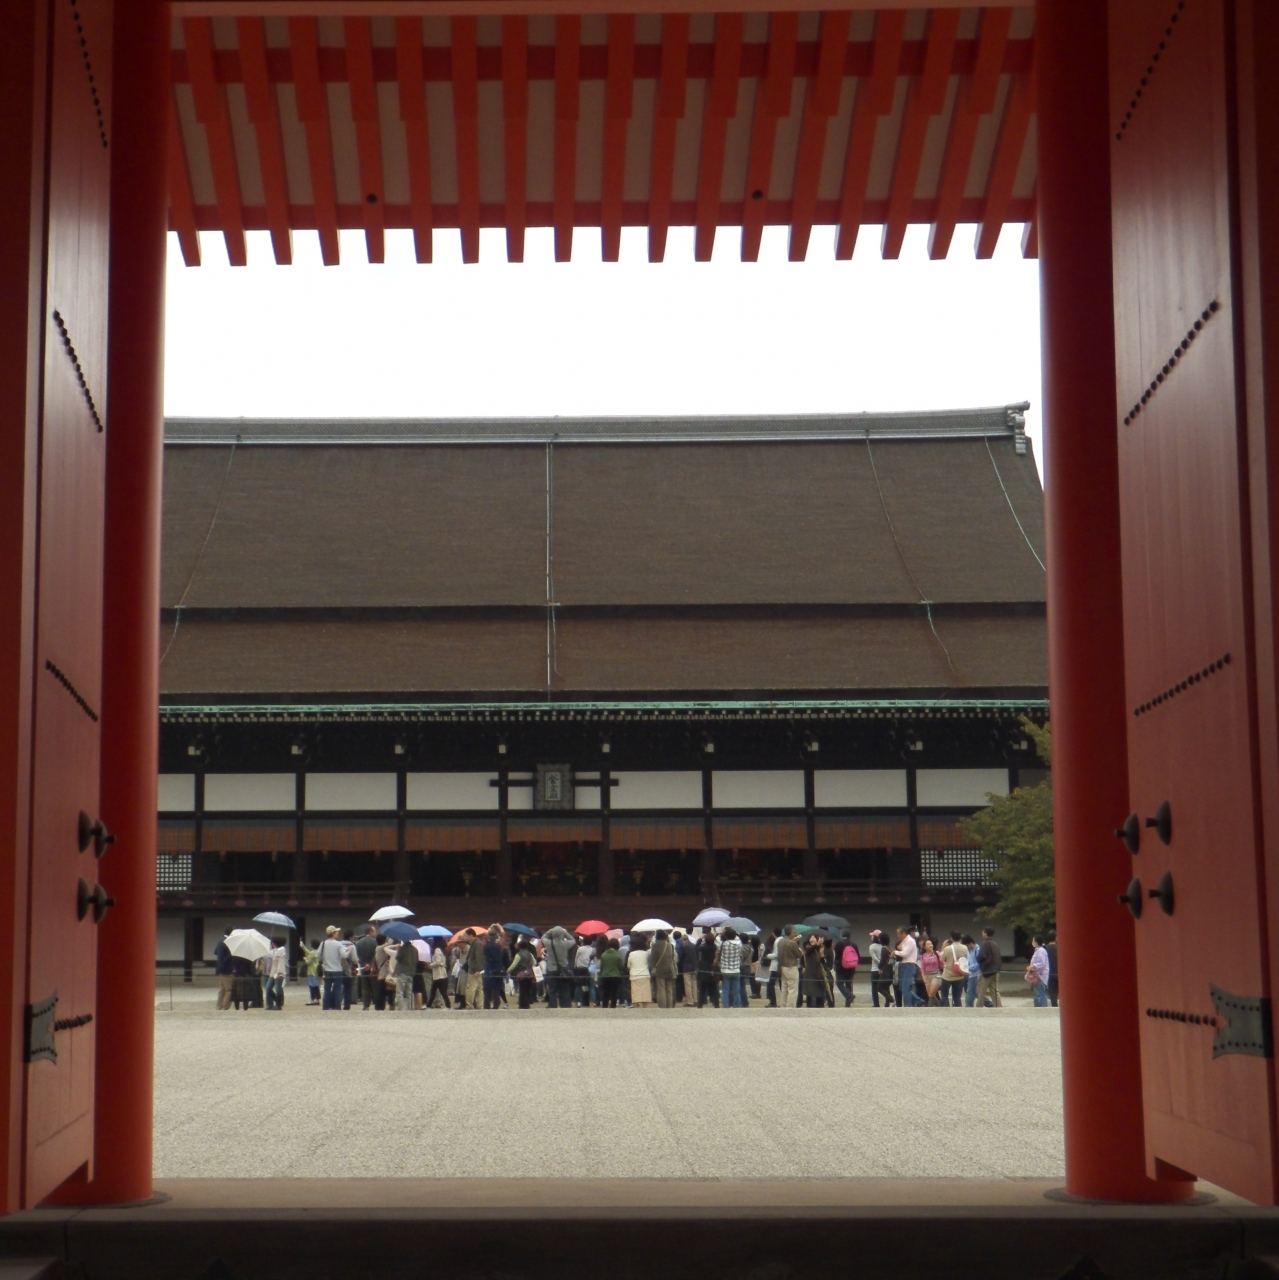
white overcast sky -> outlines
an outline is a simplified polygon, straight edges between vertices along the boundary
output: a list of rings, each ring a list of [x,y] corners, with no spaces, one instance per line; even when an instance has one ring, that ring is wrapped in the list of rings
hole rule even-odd
[[[295,233],[295,265],[275,267],[266,233],[250,233],[248,267],[229,268],[220,235],[202,235],[203,267],[185,268],[172,236],[167,300],[166,411],[170,416],[509,416],[848,412],[965,407],[1031,400],[1028,427],[1037,438],[1040,406],[1038,264],[1020,255],[1020,227],[1007,227],[992,261],[974,259],[972,228],[959,227],[948,261],[928,261],[925,227],[911,227],[899,261],[880,260],[878,228],[864,228],[852,262],[835,262],[831,229],[816,228],[807,263],[787,262],[785,228],[767,228],[758,264],[738,261],[738,234],[721,228],[712,263],[694,263],[691,229],[672,229],[664,265],[646,262],[644,229],[624,230],[620,263],[601,263],[598,231],[577,230],[572,263],[554,263],[550,230],[528,232],[525,264],[507,265],[502,231],[483,231],[479,265],[463,265],[457,232],[436,232],[434,264],[414,264],[410,232],[387,232],[386,265],[368,265],[361,233],[342,233],[342,266],[324,268],[314,233]]]

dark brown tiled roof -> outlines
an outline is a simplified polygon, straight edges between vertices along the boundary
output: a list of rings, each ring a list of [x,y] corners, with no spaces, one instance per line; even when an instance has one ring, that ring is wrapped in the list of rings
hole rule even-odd
[[[568,693],[653,692],[847,691],[1037,689],[1046,684],[1046,637],[1043,617],[935,618],[938,640],[924,618],[667,619],[575,618],[557,621],[551,687]],[[161,670],[163,692],[217,695],[516,694],[546,689],[547,655],[546,624],[539,619],[347,620],[222,620],[196,616],[184,618],[174,638],[172,622],[162,628],[161,649],[169,648]]]
[[[1034,687],[1045,685],[1042,490],[1014,407],[959,415],[892,417],[643,420],[643,433],[613,419],[580,425],[567,444],[562,420],[515,427],[486,425],[468,442],[457,423],[401,429],[371,424],[182,424],[165,450],[163,605],[183,615],[176,639],[166,614],[161,685],[167,693],[232,693],[531,690],[546,688],[546,601],[557,602],[559,687],[581,691]],[[917,606],[931,601],[950,663]],[[548,530],[554,575],[548,597]]]

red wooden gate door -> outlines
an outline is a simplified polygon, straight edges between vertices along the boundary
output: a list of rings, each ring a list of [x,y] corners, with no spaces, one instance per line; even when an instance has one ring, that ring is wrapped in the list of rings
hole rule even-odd
[[[1224,0],[1127,0],[1111,6],[1112,161],[1116,340],[1131,807],[1126,836],[1134,855],[1130,905],[1135,912],[1147,1158],[1154,1174],[1160,1161],[1267,1203],[1275,1199],[1275,1124],[1257,785],[1245,488],[1237,404],[1235,290],[1232,278],[1231,62]]]
[[[31,1206],[92,1159],[96,976],[96,855],[104,832],[94,829],[98,801],[109,197],[110,0],[53,0],[48,163],[48,212],[39,480],[31,868],[27,1096],[23,1202]]]

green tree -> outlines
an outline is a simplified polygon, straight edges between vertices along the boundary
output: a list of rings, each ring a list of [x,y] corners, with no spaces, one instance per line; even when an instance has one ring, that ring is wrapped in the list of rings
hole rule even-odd
[[[982,918],[1037,934],[1045,933],[1056,920],[1051,776],[1036,785],[1019,788],[1007,796],[993,797],[991,806],[964,822],[969,837],[995,866],[994,877],[1000,885],[1000,901],[980,911]],[[1021,724],[1034,743],[1038,754],[1046,769],[1051,767],[1050,730],[1022,717]]]

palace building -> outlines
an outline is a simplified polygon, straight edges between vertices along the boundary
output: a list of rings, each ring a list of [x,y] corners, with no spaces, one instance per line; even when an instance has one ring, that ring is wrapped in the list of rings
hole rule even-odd
[[[938,413],[737,417],[513,420],[172,420],[166,423],[161,633],[160,960],[203,960],[225,926],[268,907],[286,911],[312,933],[325,923],[353,924],[391,900],[455,927],[498,920],[545,926],[596,916],[623,924],[654,914],[682,923],[709,902],[772,924],[824,909],[886,927],[910,917],[937,928],[965,925],[998,892],[961,822],[995,795],[1044,775],[1020,721],[1048,716],[1042,489],[1024,431],[1024,405]]]

